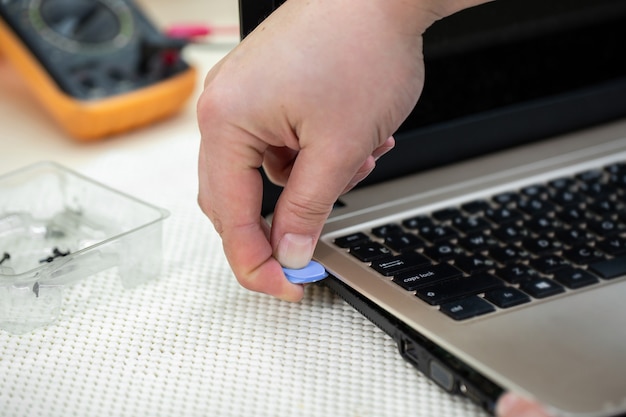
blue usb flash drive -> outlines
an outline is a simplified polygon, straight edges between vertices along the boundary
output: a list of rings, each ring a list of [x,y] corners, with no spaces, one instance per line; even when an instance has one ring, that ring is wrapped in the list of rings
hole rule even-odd
[[[311,261],[308,265],[301,269],[292,269],[283,267],[283,270],[286,276],[289,281],[295,284],[299,284],[312,283],[320,280],[328,276],[328,274],[322,265],[315,261]]]

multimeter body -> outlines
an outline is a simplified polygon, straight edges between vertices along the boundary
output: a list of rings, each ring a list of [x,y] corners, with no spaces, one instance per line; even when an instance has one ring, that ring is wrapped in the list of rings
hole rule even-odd
[[[186,43],[182,40],[170,38],[159,32],[138,7],[129,0],[0,0],[0,54],[18,70],[35,95],[57,122],[72,136],[81,140],[94,140],[141,126],[171,115],[182,107],[193,91],[196,81],[196,71],[181,58],[180,52]]]

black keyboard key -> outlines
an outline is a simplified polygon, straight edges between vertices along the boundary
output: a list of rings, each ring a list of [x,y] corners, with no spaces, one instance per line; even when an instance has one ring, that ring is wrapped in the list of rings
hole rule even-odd
[[[534,254],[539,255],[543,255],[552,253],[563,249],[563,244],[559,241],[547,235],[542,235],[535,238],[528,238],[523,240],[522,245],[525,249]]]
[[[532,218],[524,222],[524,226],[530,230],[534,232],[539,234],[552,232],[558,228],[562,227],[562,223],[556,219],[550,216],[541,214],[532,217]]]
[[[371,267],[373,268],[381,274],[387,276],[394,276],[400,273],[419,267],[430,264],[430,260],[424,256],[416,252],[410,252],[379,260],[373,261]]]
[[[479,233],[475,233],[467,236],[463,238],[458,239],[458,244],[470,252],[478,252],[486,250],[491,247],[497,246],[499,242],[491,236],[487,234]]]
[[[449,261],[464,253],[463,249],[460,248],[453,244],[449,242],[440,242],[442,243],[437,243],[424,249],[423,253],[427,256],[433,260],[437,262]]]
[[[478,296],[472,296],[467,298],[444,304],[440,307],[440,311],[455,320],[464,320],[485,314],[495,311],[495,308],[490,304]]]
[[[454,218],[462,216],[462,214],[460,210],[456,208],[445,208],[433,212],[432,215],[433,218],[439,221],[443,221],[450,220]]]
[[[512,204],[516,204],[523,198],[519,193],[511,192],[506,192],[494,196],[492,199],[494,202],[503,207],[508,206]]]
[[[424,247],[425,244],[423,240],[411,233],[404,233],[400,234],[392,235],[386,237],[384,242],[386,246],[397,252],[403,252],[410,251]]]
[[[614,237],[609,237],[601,241],[597,242],[596,246],[603,251],[608,254],[614,256],[626,253],[626,239],[618,236],[612,236]]]
[[[537,198],[532,198],[534,199],[523,200],[518,203],[517,207],[522,211],[531,216],[535,216],[544,214],[549,213],[555,210],[555,206],[551,203],[547,201]]]
[[[626,171],[621,171],[623,172],[615,172],[610,174],[609,181],[610,184],[620,189],[626,189]]]
[[[588,245],[583,244],[575,246],[570,249],[563,251],[563,256],[575,264],[581,265],[585,265],[603,260],[605,256],[602,252]]]
[[[402,223],[403,226],[409,229],[417,229],[421,228],[425,226],[434,227],[435,223],[430,217],[424,216],[417,216],[404,220]]]
[[[584,184],[580,187],[580,191],[591,197],[596,198],[608,198],[612,195],[617,194],[617,187],[610,185],[602,183],[597,182],[597,183]]]
[[[498,287],[503,286],[503,282],[496,277],[487,273],[482,273],[466,277],[458,278],[442,282],[434,285],[421,288],[417,290],[416,295],[421,299],[432,305],[439,305],[457,299],[462,298],[466,296],[478,294]]]
[[[517,221],[523,219],[522,213],[515,209],[503,208],[496,209],[489,209],[485,212],[485,216],[493,222],[500,225],[511,222]]]
[[[586,171],[576,174],[576,178],[585,183],[593,183],[601,181],[604,175],[604,172],[600,169],[594,169]]]
[[[378,237],[383,238],[390,236],[397,235],[403,233],[403,229],[397,224],[388,224],[376,227],[372,229],[372,234]]]
[[[591,264],[587,267],[590,271],[604,279],[611,279],[626,275],[626,256],[621,256],[610,260],[606,260]]]
[[[527,259],[531,255],[525,250],[515,245],[510,244],[502,247],[494,247],[489,249],[488,253],[489,257],[502,264],[507,264],[520,261]]]
[[[526,280],[538,278],[539,276],[538,272],[526,265],[522,264],[512,264],[496,270],[495,274],[502,279],[512,284],[517,284],[521,282]]]
[[[601,219],[592,219],[588,221],[587,225],[588,229],[594,233],[599,236],[607,236],[619,234],[623,233],[626,229],[626,224],[619,221],[614,220],[609,217],[606,217]]]
[[[363,262],[370,262],[378,259],[391,257],[392,253],[391,250],[381,244],[377,242],[367,242],[360,244],[356,245],[350,248],[350,254],[351,254]]]
[[[573,178],[567,177],[562,177],[564,178],[559,178],[551,181],[547,184],[551,187],[558,190],[573,190],[577,184],[577,183]]]
[[[558,190],[550,194],[550,198],[553,202],[562,207],[573,206],[573,205],[577,206],[585,202],[586,199],[585,196],[578,192],[565,189],[563,190]]]
[[[357,232],[349,235],[340,237],[335,239],[334,243],[338,246],[342,248],[349,248],[356,245],[361,243],[370,241],[369,237],[365,234],[361,232]]]
[[[491,290],[485,293],[485,299],[491,302],[497,306],[501,308],[508,308],[529,302],[531,300],[529,296],[513,287],[504,287]]]
[[[546,196],[547,196],[549,190],[548,189],[545,185],[541,184],[534,184],[536,185],[527,186],[521,189],[521,193],[531,198],[542,198]]]
[[[608,199],[600,199],[589,205],[589,209],[600,216],[609,215],[609,216],[617,212],[619,208],[616,203]]]
[[[626,174],[626,162],[616,162],[618,163],[613,163],[605,167],[605,171],[606,171],[611,174],[617,174],[622,173]]]
[[[566,223],[570,223],[575,225],[586,221],[589,217],[586,211],[577,206],[572,206],[563,209],[563,210],[557,213],[557,217]]]
[[[521,240],[529,236],[529,231],[525,227],[514,224],[509,224],[500,227],[493,231],[492,234],[503,243],[507,243],[516,242]]]
[[[418,231],[419,235],[425,239],[431,242],[436,242],[440,241],[453,239],[458,237],[458,233],[451,228],[447,226],[443,225],[434,225],[432,226],[424,226],[419,228]]]
[[[459,256],[454,259],[455,265],[458,268],[469,274],[473,274],[479,272],[487,271],[496,267],[496,262],[489,258],[481,254],[476,254],[472,255],[463,255]]]
[[[533,279],[522,281],[520,285],[520,289],[533,297],[540,299],[540,298],[544,298],[558,294],[564,292],[565,290],[561,285],[549,279],[545,278],[537,278]]]
[[[566,267],[570,265],[570,263],[564,259],[556,255],[546,255],[531,260],[530,264],[535,270],[545,274],[551,274],[558,270]]]
[[[461,205],[461,208],[466,212],[470,214],[477,214],[481,212],[483,212],[491,208],[488,202],[484,200],[475,200]]]
[[[574,246],[582,243],[586,243],[591,241],[595,238],[588,232],[582,229],[577,227],[567,229],[563,228],[556,230],[555,234],[556,238],[567,246]]]
[[[462,276],[462,272],[449,264],[443,263],[444,264],[431,265],[400,274],[394,277],[392,281],[409,291],[413,291],[419,288]]]
[[[473,233],[488,229],[492,226],[488,221],[481,217],[471,216],[472,217],[458,216],[453,218],[451,223],[454,228],[466,234]]]
[[[593,275],[585,270],[577,268],[569,267],[559,271],[554,274],[554,279],[567,287],[572,289],[576,289],[597,283],[599,280]]]

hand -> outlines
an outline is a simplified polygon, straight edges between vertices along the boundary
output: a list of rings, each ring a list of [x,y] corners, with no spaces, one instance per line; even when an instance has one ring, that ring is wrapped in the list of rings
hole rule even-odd
[[[204,91],[198,103],[198,119],[202,138],[199,159],[199,205],[221,235],[226,256],[236,277],[244,287],[293,301],[301,299],[304,287],[288,283],[282,272],[281,265],[293,268],[304,267],[311,257],[322,227],[338,197],[362,180],[374,167],[376,159],[393,147],[392,135],[415,105],[423,85],[422,33],[435,20],[483,0],[288,0],[207,74]],[[271,230],[260,216],[262,184],[258,169],[262,165],[273,181],[286,186],[276,206]]]
[[[226,256],[239,282],[246,288],[267,293],[287,300],[296,301],[302,297],[302,286],[289,283],[282,273],[281,264],[292,268],[303,267],[310,259],[324,222],[339,195],[354,186],[373,169],[376,159],[393,147],[392,134],[414,106],[422,88],[423,72],[420,37],[424,27],[399,29],[388,0],[364,1],[356,7],[353,0],[289,0],[208,73],[204,91],[198,105],[199,124],[202,137],[199,161],[199,204],[221,235]],[[277,204],[271,230],[260,217],[261,179],[257,169],[262,165],[273,181],[286,186]],[[436,18],[431,13],[428,22]]]
[[[500,399],[497,404],[496,415],[499,417],[550,417],[550,415],[538,404],[511,393],[505,393]]]

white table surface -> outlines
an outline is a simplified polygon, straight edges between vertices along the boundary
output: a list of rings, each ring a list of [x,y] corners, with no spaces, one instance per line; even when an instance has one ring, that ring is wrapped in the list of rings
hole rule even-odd
[[[0,330],[0,416],[340,416],[484,416],[470,401],[447,395],[401,359],[393,342],[381,331],[326,289],[310,285],[302,303],[292,304],[247,291],[237,284],[224,258],[219,238],[196,205],[196,161],[199,136],[195,116],[195,96],[180,114],[161,123],[92,144],[79,143],[67,137],[36,102],[19,76],[0,59],[0,174],[42,160],[53,160],[103,183],[169,210],[172,215],[165,221],[163,271],[160,278],[132,290],[122,288],[115,269],[92,276],[65,292],[62,312],[55,324],[18,336]],[[237,24],[237,0],[143,0],[146,9],[159,24],[202,21],[229,28]],[[188,47],[184,56],[199,70],[198,93],[205,72],[236,43],[236,37],[224,37],[213,45]]]

